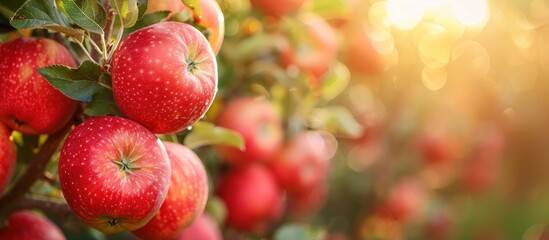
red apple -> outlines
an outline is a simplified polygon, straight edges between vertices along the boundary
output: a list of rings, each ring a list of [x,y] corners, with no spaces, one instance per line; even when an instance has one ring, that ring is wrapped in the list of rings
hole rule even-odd
[[[436,166],[445,165],[450,163],[456,158],[457,154],[457,150],[455,142],[449,134],[448,132],[442,131],[426,131],[419,136],[418,141],[418,148],[423,161],[425,165],[430,166]]]
[[[219,52],[223,41],[225,25],[224,24],[224,16],[219,5],[216,0],[200,0],[201,16],[197,24],[205,28],[207,32],[207,38],[215,54]],[[148,0],[147,13],[167,10],[173,13],[177,13],[182,11],[187,8],[182,2],[181,0]],[[177,15],[173,18],[177,19]]]
[[[202,214],[187,228],[178,236],[177,240],[223,240],[222,235],[220,230],[217,224],[211,217],[206,214]]]
[[[267,230],[280,218],[282,211],[282,193],[269,171],[262,166],[253,164],[242,168],[234,169],[223,176],[218,185],[216,193],[225,203],[227,208],[227,215],[226,224],[230,227],[240,230],[258,234],[262,234]]]
[[[466,190],[477,193],[484,192],[488,190],[496,181],[497,177],[497,170],[498,166],[496,163],[475,158],[467,162],[466,165],[462,171],[462,182]]]
[[[366,75],[380,75],[384,70],[385,66],[382,55],[374,48],[374,43],[372,39],[368,34],[368,30],[361,26],[359,27],[351,27],[350,30],[347,30],[348,34],[345,38],[346,40],[345,57],[344,55],[345,62],[351,71],[354,72]]]
[[[48,240],[64,240],[65,238],[62,232],[56,225],[46,218],[37,215],[29,211],[21,211],[11,214],[5,227],[0,228],[0,239],[5,240],[29,240],[33,239]]]
[[[292,139],[284,149],[270,164],[270,168],[281,186],[291,194],[302,194],[310,191],[322,181],[326,178],[329,165],[329,161],[331,154],[323,138],[318,132],[309,131],[300,133]]]
[[[112,61],[112,84],[115,101],[123,115],[139,123],[155,133],[173,133],[189,127],[203,116],[212,102],[217,90],[217,67],[215,57],[212,50],[203,34],[190,25],[176,22],[161,22],[134,32],[124,39],[114,54]]]
[[[12,142],[9,137],[10,137],[10,131],[0,124],[0,196],[1,196],[8,184],[12,176],[15,169],[16,163],[16,155],[15,148]]]
[[[53,87],[38,73],[36,69],[56,64],[77,67],[71,55],[61,44],[49,39],[23,37],[7,43],[0,48],[0,120],[10,128],[27,134],[42,134],[55,132],[68,122],[76,109],[77,102],[67,97]]]
[[[312,83],[318,85],[322,76],[328,71],[333,60],[335,59],[337,51],[337,39],[335,33],[328,23],[318,15],[310,14],[299,16],[298,20],[303,24],[301,29],[295,29],[301,34],[282,42],[280,52],[280,62],[282,66],[287,67],[293,65],[297,67],[302,71],[312,74],[317,79]]]
[[[425,192],[421,185],[415,179],[404,179],[399,182],[390,190],[389,194],[378,210],[379,216],[399,222],[407,221],[422,211],[424,206],[426,197]]]
[[[276,1],[268,0],[251,0],[250,2],[254,8],[262,12],[267,15],[275,17],[280,17],[294,13],[298,11],[303,4],[304,4],[305,0],[280,0]]]
[[[279,116],[271,103],[266,100],[262,100],[245,97],[242,97],[231,100],[219,114],[216,120],[216,125],[233,130],[241,134],[245,143],[245,149],[242,151],[236,148],[225,146],[217,146],[217,149],[228,162],[234,165],[243,165],[254,162],[259,162],[268,160],[276,154],[282,146],[283,142],[283,130],[281,120]]]
[[[130,231],[135,230],[145,225],[156,213],[165,199],[168,189],[171,171],[168,155],[164,147],[158,138],[144,127],[130,120],[118,117],[106,116],[91,118],[75,128],[68,137],[62,148],[59,163],[59,175],[62,192],[70,208],[83,222],[105,233],[114,233],[126,230]]]
[[[142,239],[174,239],[183,229],[194,221],[204,210],[208,196],[208,180],[206,171],[201,161],[193,151],[182,145],[169,142],[163,142],[169,157],[172,171],[169,189],[166,197],[159,211],[155,215],[144,227],[132,232],[136,236]]]
[[[219,5],[216,0],[200,0],[200,4],[202,12],[201,20],[197,23],[204,27],[207,31],[207,37],[211,47],[216,55],[219,51],[223,42],[225,26],[224,25],[224,16]]]

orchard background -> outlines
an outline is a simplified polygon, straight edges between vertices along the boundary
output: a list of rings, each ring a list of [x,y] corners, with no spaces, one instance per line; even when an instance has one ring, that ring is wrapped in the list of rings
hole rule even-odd
[[[76,108],[53,128],[37,131],[20,128],[25,122],[6,118],[5,103],[22,104],[28,100],[5,94],[0,95],[0,121],[9,128],[0,127],[0,193],[0,236],[17,238],[17,230],[33,234],[30,239],[47,238],[42,231],[60,233],[68,239],[135,239],[129,231],[105,234],[84,223],[76,216],[59,179],[61,150],[68,134],[97,116],[121,116],[134,120],[153,132],[163,141],[181,144],[193,150],[200,159],[207,173],[207,182],[183,196],[191,196],[207,189],[206,206],[194,206],[201,217],[182,208],[176,218],[191,215],[177,230],[184,230],[179,239],[409,239],[549,239],[548,150],[547,146],[549,114],[547,103],[549,66],[549,2],[542,0],[223,0],[32,0],[24,1],[0,0],[0,88],[7,86],[9,70],[34,65],[31,75],[75,101]],[[215,100],[200,103],[206,108],[181,130],[147,123],[131,107],[155,101],[131,99],[124,104],[116,94],[117,76],[139,72],[141,62],[129,60],[116,52],[121,40],[148,26],[167,21],[188,23],[205,36],[184,43],[210,45],[217,69],[199,67],[207,57],[192,59],[185,68],[194,74],[216,75]],[[32,60],[21,66],[19,57],[10,53],[26,50],[9,44],[29,37],[51,39],[67,50],[74,62],[55,63],[66,66],[36,66]],[[35,211],[17,223],[7,221],[10,214],[24,209]],[[153,53],[143,53],[143,62],[153,58],[157,52],[169,53],[173,50],[137,45],[129,48],[149,47]],[[58,100],[36,108],[57,109],[63,102]],[[119,161],[122,170],[129,174],[138,169]],[[42,114],[30,111],[33,117],[41,120]],[[186,103],[181,114],[195,105]],[[26,112],[26,107],[20,105],[15,112]],[[7,170],[16,159],[13,174]],[[53,234],[50,239],[62,239],[61,234]],[[170,116],[175,107],[158,118]],[[118,218],[108,223],[117,226]],[[91,182],[83,182],[80,191]]]

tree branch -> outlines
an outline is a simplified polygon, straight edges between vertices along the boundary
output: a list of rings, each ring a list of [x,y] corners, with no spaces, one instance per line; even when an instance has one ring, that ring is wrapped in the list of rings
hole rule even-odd
[[[43,176],[45,169],[55,151],[56,152],[64,138],[71,130],[72,122],[71,121],[59,131],[50,135],[39,151],[30,162],[25,170],[25,171],[18,181],[0,200],[0,216],[5,216],[5,214],[10,212],[10,210],[24,195],[28,191],[35,181]]]
[[[8,213],[14,212],[18,210],[27,209],[38,209],[47,212],[53,213],[65,219],[70,217],[74,217],[74,215],[69,207],[65,201],[58,199],[48,197],[40,196],[28,196],[18,200],[17,202],[12,205],[12,207]]]

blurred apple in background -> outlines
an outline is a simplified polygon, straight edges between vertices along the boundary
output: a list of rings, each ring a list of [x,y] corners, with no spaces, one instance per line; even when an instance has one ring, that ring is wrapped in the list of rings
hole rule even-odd
[[[260,11],[266,15],[274,17],[280,17],[291,14],[297,12],[300,8],[307,0],[281,0],[277,1],[265,0],[250,0],[252,7]]]
[[[201,16],[198,20],[194,19],[190,20],[192,23],[202,27],[207,38],[215,54],[217,55],[221,47],[223,40],[225,28],[223,11],[222,13],[219,5],[216,0],[199,0],[201,11]],[[149,0],[148,3],[146,13],[151,13],[159,11],[170,11],[173,18],[173,20],[189,20],[183,18],[189,16],[179,16],[183,10],[189,10],[186,14],[191,14],[191,10],[186,7],[181,0]]]
[[[263,235],[279,220],[282,215],[283,209],[283,198],[282,192],[271,173],[263,166],[256,164],[252,164],[241,168],[231,170],[220,179],[215,192],[225,202],[227,209],[227,214],[226,225],[232,228],[254,234]]]
[[[336,36],[334,31],[328,23],[320,16],[312,14],[305,14],[298,17],[298,23],[282,42],[280,49],[280,62],[283,67],[295,66],[300,70],[306,73],[314,75],[315,79],[311,84],[318,87],[323,76],[329,69],[336,56],[338,45]]]
[[[232,165],[240,166],[257,162],[264,162],[271,159],[282,147],[284,134],[280,117],[273,105],[269,101],[262,99],[256,99],[249,97],[238,97],[228,101],[226,105],[220,112],[215,121],[217,125],[240,133],[244,139],[245,149],[241,150],[233,147],[221,145],[216,147],[222,158]]]
[[[331,153],[323,138],[318,132],[309,131],[307,132],[301,132],[288,142],[288,143],[278,156],[273,159],[269,166],[281,186],[291,194],[299,195],[308,193],[322,182],[326,179],[330,162],[329,161],[333,153]]]
[[[418,181],[414,179],[403,179],[395,184],[390,191],[388,195],[378,208],[378,216],[399,222],[404,222],[409,220],[419,214],[425,209],[426,199],[426,191]]]
[[[200,216],[189,226],[177,237],[177,240],[223,240],[220,228],[217,224],[208,214],[205,213]]]

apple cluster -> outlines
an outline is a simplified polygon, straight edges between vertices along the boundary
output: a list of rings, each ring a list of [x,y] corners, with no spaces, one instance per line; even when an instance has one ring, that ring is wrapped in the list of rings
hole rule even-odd
[[[174,239],[197,218],[206,225],[211,223],[207,216],[202,216],[208,196],[208,178],[205,168],[197,155],[190,149],[178,143],[162,141],[154,134],[171,134],[186,129],[202,118],[212,103],[217,91],[217,64],[214,55],[219,51],[223,34],[223,16],[216,1],[202,1],[205,16],[199,25],[211,30],[207,36],[192,25],[178,22],[161,22],[133,32],[122,40],[113,53],[106,72],[112,80],[112,95],[122,116],[81,116],[81,103],[44,78],[37,69],[56,65],[76,69],[77,63],[67,48],[58,42],[51,39],[38,37],[21,37],[0,46],[0,160],[0,194],[4,191],[14,172],[16,162],[15,147],[10,136],[13,130],[28,135],[53,134],[68,126],[71,130],[60,151],[59,164],[59,179],[63,196],[73,213],[84,223],[104,233],[127,231],[142,239]],[[48,220],[28,212],[18,212],[11,215],[7,225],[0,230],[0,239],[64,239],[63,234]],[[155,1],[150,1],[150,8],[154,10]]]

